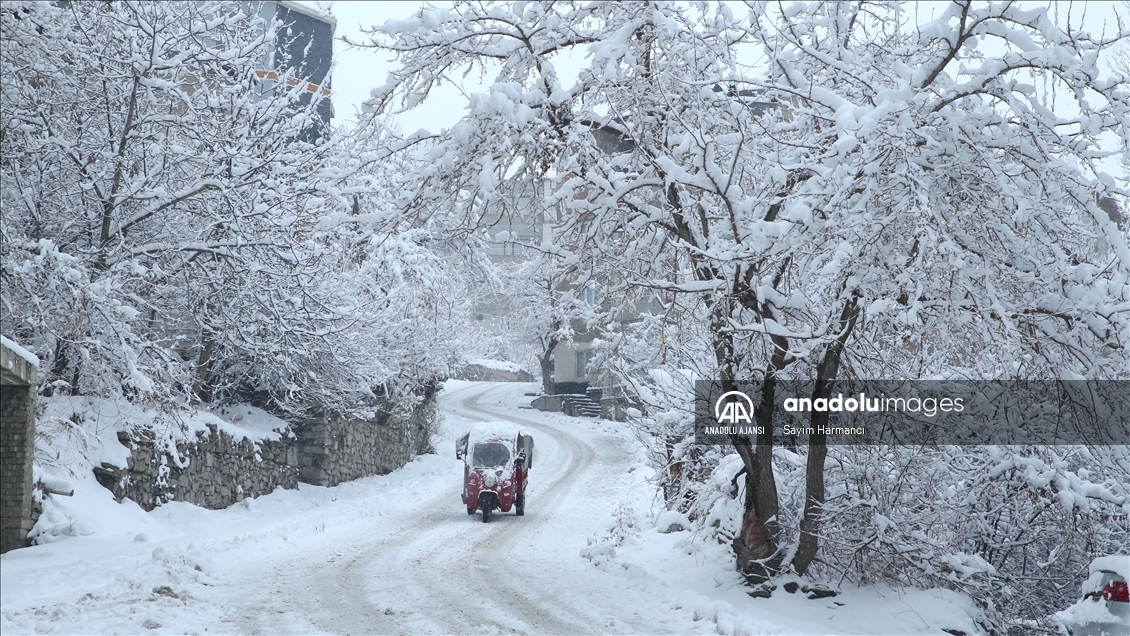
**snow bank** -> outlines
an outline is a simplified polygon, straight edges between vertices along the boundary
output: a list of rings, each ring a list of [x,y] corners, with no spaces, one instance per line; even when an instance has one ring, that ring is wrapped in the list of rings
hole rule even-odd
[[[659,515],[655,522],[656,530],[661,533],[679,532],[692,528],[691,524],[686,515],[676,510],[666,510]]]
[[[75,396],[55,396],[40,399],[41,413],[37,421],[37,464],[50,473],[52,466],[66,467],[70,471],[88,472],[91,467],[106,463],[121,468],[126,467],[130,451],[119,440],[116,433],[144,427],[155,427],[156,415],[122,401],[115,401]]]
[[[227,433],[237,440],[247,439],[253,442],[278,439],[291,434],[289,423],[258,408],[243,404],[217,409],[214,413],[198,410],[165,413],[139,407],[123,400],[111,400],[79,396],[56,396],[43,400],[45,417],[77,422],[85,432],[100,440],[101,450],[109,453],[108,457],[99,459],[123,468],[128,451],[116,441],[118,431],[135,432],[141,430],[150,430],[159,438],[164,437],[174,442],[193,442],[198,434],[210,435],[210,426]],[[93,451],[94,445],[87,444]]]
[[[140,506],[129,499],[117,502],[114,494],[97,480],[95,470],[116,469],[136,480],[134,473],[124,473],[130,466],[131,450],[122,439],[152,439],[156,453],[153,459],[163,463],[152,468],[168,478],[171,469],[187,464],[180,449],[196,447],[202,437],[208,439],[213,430],[227,434],[236,442],[250,441],[256,454],[261,450],[260,442],[277,440],[292,434],[288,423],[255,407],[240,405],[218,409],[216,413],[197,411],[165,413],[139,407],[123,400],[111,400],[78,396],[55,396],[40,400],[42,410],[37,422],[37,446],[33,468],[35,480],[50,491],[65,492],[74,489],[71,498],[49,493],[41,496],[42,514],[29,535],[35,543],[44,544],[75,536],[130,536],[154,529]],[[240,492],[241,484],[218,484]]]
[[[695,633],[740,634],[767,633],[810,634],[934,634],[943,633],[986,634],[984,616],[970,596],[945,589],[895,589],[880,585],[863,588],[826,581],[815,581],[798,578],[779,580],[769,599],[749,597],[750,589],[733,567],[733,554],[727,543],[721,543],[710,533],[679,532],[676,526],[686,517],[672,510],[659,514],[653,527],[634,527],[639,521],[638,514],[629,524],[622,509],[613,515],[606,537],[592,537],[581,555],[603,571],[622,578],[625,586],[645,589],[674,608],[692,613]],[[804,586],[833,589],[838,593],[832,598],[810,598],[804,591]],[[785,582],[798,583],[793,594],[787,591]]]

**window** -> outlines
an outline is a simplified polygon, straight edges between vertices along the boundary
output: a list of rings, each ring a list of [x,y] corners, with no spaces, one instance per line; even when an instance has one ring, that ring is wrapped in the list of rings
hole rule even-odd
[[[581,296],[583,301],[590,305],[595,306],[599,305],[598,298],[595,289],[591,287],[586,287],[582,292]]]
[[[575,353],[576,357],[576,377],[584,377],[587,373],[587,369],[593,358],[593,353],[590,349],[585,351],[578,351]]]
[[[478,467],[492,468],[506,466],[510,458],[510,453],[508,448],[504,444],[496,442],[476,444],[474,448],[473,461],[473,466]]]

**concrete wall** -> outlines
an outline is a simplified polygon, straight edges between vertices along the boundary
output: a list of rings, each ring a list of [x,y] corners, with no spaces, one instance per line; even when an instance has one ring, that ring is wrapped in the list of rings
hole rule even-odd
[[[0,345],[0,553],[25,546],[27,535],[33,525],[32,512],[32,467],[35,445],[35,415],[37,368],[5,345]]]
[[[321,89],[329,89],[333,59],[333,40],[336,22],[296,2],[263,2],[261,15],[266,19],[277,19],[284,26],[277,35],[271,70],[293,69],[296,76],[316,85]],[[302,142],[315,143],[323,136],[323,127],[329,124],[333,116],[332,100],[325,94],[318,103],[317,110],[324,126],[308,126],[302,137]],[[303,90],[299,97],[299,102],[304,108],[316,96]]]

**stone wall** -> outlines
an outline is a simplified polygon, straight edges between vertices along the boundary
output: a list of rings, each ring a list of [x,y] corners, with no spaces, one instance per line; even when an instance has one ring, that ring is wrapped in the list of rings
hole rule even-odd
[[[167,501],[182,501],[212,509],[225,508],[245,498],[268,493],[279,487],[293,489],[298,486],[297,447],[292,439],[252,441],[245,438],[238,440],[210,425],[207,433],[199,433],[195,442],[177,444],[177,458],[157,449],[150,434],[135,439],[125,432],[119,432],[119,441],[132,450],[125,470],[106,464],[95,468],[95,475],[101,484],[111,490],[119,501],[127,497],[148,511]]]
[[[35,446],[36,366],[5,345],[0,345],[0,552],[26,546],[28,533],[34,522],[32,516],[32,466]]]
[[[301,482],[324,486],[331,486],[367,475],[388,473],[404,465],[415,456],[430,451],[430,433],[436,414],[434,392],[429,392],[424,402],[408,414],[387,414],[373,421],[355,420],[336,417],[323,417],[307,421],[296,427]]]
[[[463,366],[459,371],[456,379],[471,381],[502,382],[532,382],[536,379],[529,373],[523,370],[512,371],[492,368],[477,364],[469,364]]]
[[[243,499],[269,493],[280,487],[294,490],[299,482],[329,486],[368,475],[388,473],[404,465],[416,455],[430,451],[430,435],[436,415],[435,388],[425,392],[423,402],[405,415],[388,414],[374,421],[356,420],[338,417],[321,417],[294,424],[294,436],[275,441],[236,440],[226,433],[209,426],[208,434],[200,433],[194,443],[177,444],[179,460],[158,449],[151,437],[133,437],[122,431],[118,439],[132,451],[124,470],[108,464],[95,468],[95,475],[101,484],[112,491],[119,501],[128,497],[148,511],[166,501],[182,501],[212,509],[225,508]]]

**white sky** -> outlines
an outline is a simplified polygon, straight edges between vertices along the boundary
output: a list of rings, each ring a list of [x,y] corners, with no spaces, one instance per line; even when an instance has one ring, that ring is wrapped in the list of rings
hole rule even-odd
[[[354,119],[373,88],[384,84],[387,73],[394,68],[391,54],[373,49],[352,50],[340,40],[343,36],[356,41],[367,41],[361,33],[361,28],[378,27],[390,19],[405,19],[411,17],[424,2],[334,2],[329,10],[337,18],[336,37],[334,48],[336,65],[332,82],[335,124]],[[453,125],[462,114],[466,101],[454,87],[444,86],[441,94],[435,95],[413,111],[399,117],[398,121],[403,130],[410,131],[420,128],[435,130]]]

